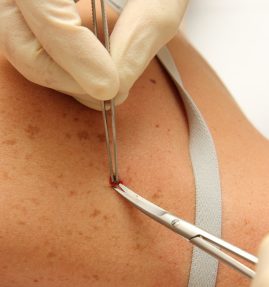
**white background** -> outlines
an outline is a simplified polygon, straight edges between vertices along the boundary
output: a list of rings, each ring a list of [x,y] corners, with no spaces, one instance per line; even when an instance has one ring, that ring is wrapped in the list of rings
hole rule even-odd
[[[182,28],[189,40],[205,58],[221,78],[241,108],[254,125],[269,139],[269,0],[190,0],[189,5],[182,24]]]
[[[209,63],[222,80],[245,114],[261,133],[269,139],[269,28],[269,0],[189,0],[189,5],[181,27],[189,40],[193,45],[203,56]],[[107,0],[122,6],[129,0]],[[167,5],[169,5],[169,0],[167,0]]]

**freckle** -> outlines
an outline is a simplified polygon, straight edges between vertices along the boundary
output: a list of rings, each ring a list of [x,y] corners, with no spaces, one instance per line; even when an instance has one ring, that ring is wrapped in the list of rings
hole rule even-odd
[[[156,80],[154,79],[150,79],[150,82],[154,84],[156,84]]]
[[[97,231],[99,230],[99,227],[98,226],[94,226],[94,230]]]
[[[159,124],[156,124],[155,127],[158,128],[160,127]]]
[[[156,192],[156,193],[153,194],[152,198],[156,200],[157,199],[161,198],[161,194]]]
[[[66,118],[67,114],[65,113],[63,113],[62,116],[64,118]]]
[[[68,235],[72,235],[73,233],[74,232],[70,229],[66,231],[67,236]]]
[[[36,283],[40,281],[38,279],[34,279],[34,280],[32,281]]]
[[[47,224],[50,220],[49,217],[43,216],[41,216],[38,218],[39,222]]]
[[[6,180],[10,179],[9,174],[8,172],[4,171],[2,171],[2,177],[5,181]]]
[[[72,135],[71,137],[70,133],[65,133],[65,138],[70,139],[71,139]]]
[[[142,247],[138,242],[135,246],[135,250],[142,250]]]
[[[32,158],[32,154],[29,153],[25,155],[25,160],[30,160]]]
[[[17,223],[20,225],[25,225],[27,224],[23,221],[19,220]]]
[[[83,275],[83,278],[85,279],[89,279],[92,278],[88,275]]]
[[[161,260],[163,259],[163,256],[161,256],[157,257]]]
[[[34,198],[31,198],[30,200],[33,204],[38,205],[40,204],[38,199]]]
[[[29,125],[24,129],[29,138],[33,139],[40,131],[40,130],[37,126]]]
[[[109,217],[106,215],[104,215],[103,218],[106,222],[107,221],[109,220]]]
[[[78,234],[81,236],[83,236],[83,232],[79,231]]]
[[[73,120],[73,121],[78,122],[79,120],[79,118],[78,117],[74,117]]]
[[[90,217],[95,217],[101,214],[101,211],[97,209],[95,209],[90,215]]]
[[[88,194],[89,194],[93,191],[91,190],[89,190],[85,193]]]
[[[97,135],[99,142],[101,142],[102,143],[106,141],[105,134],[99,134]]]
[[[169,133],[171,131],[169,127],[167,130]]]
[[[51,183],[50,181],[50,185],[55,188],[58,189],[58,183],[55,182],[55,181],[52,181]]]
[[[14,145],[18,142],[14,139],[10,139],[10,140],[3,141],[2,143],[8,145]]]
[[[70,192],[69,190],[69,195],[70,197],[78,195],[77,194],[77,192],[73,190],[71,190]]]
[[[8,269],[8,266],[6,265],[2,267],[3,270]]]
[[[99,276],[95,274],[94,273],[93,277],[95,280],[99,280]]]
[[[92,240],[92,237],[88,236],[83,237],[87,240]]]
[[[54,252],[50,252],[47,254],[47,258],[51,258],[56,257],[56,254]]]
[[[81,131],[77,133],[77,136],[79,140],[88,140],[90,137],[88,132],[86,131]]]
[[[63,178],[63,174],[62,173],[58,175],[58,178]]]

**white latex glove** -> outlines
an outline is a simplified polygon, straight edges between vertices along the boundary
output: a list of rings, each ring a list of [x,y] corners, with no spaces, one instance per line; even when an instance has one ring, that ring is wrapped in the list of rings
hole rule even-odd
[[[119,82],[117,70],[110,56],[106,50],[90,30],[81,25],[81,20],[73,0],[0,0],[0,49],[16,69],[28,79],[33,82],[62,92],[76,97],[80,100],[86,100],[89,107],[96,109],[100,109],[100,100],[107,100],[115,97],[119,89]]]
[[[110,38],[110,43],[111,57],[116,65],[120,80],[120,87],[119,92],[116,98],[116,104],[120,104],[128,97],[129,91],[135,82],[140,76],[146,68],[149,63],[159,50],[163,46],[176,34],[187,5],[188,0],[129,0],[123,10],[115,26]],[[86,101],[82,102],[87,105]]]
[[[129,90],[145,69],[151,60],[164,45],[176,34],[187,5],[188,0],[129,0],[126,5],[115,26],[111,36],[111,55],[113,60],[117,67],[120,79],[120,88],[118,96],[116,98],[116,103],[121,103],[127,98]]]
[[[259,252],[259,262],[257,268],[257,272],[255,277],[251,285],[251,287],[268,287],[269,285],[269,235],[267,235],[267,236],[262,242]]]

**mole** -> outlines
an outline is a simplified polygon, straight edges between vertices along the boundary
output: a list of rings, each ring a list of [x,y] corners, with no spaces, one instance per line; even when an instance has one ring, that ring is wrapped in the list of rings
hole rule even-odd
[[[150,79],[150,82],[154,84],[156,84],[156,80],[154,79]]]

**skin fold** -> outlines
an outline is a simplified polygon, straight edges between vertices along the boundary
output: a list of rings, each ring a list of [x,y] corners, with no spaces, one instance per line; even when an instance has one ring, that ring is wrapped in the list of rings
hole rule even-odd
[[[101,113],[88,109],[70,97],[36,85],[24,78],[0,55],[0,272],[0,281],[2,287],[117,286],[187,286],[192,247],[188,242],[145,216],[117,195],[109,186],[109,176],[105,145],[105,138]],[[180,33],[168,45],[182,76],[185,85],[207,121],[216,145],[220,168],[223,202],[223,238],[228,241],[256,255],[261,238],[268,232],[269,196],[268,191],[269,142],[251,125],[214,72]],[[194,220],[195,205],[194,182],[188,150],[188,127],[184,108],[179,96],[172,83],[155,58],[132,89],[128,100],[117,108],[117,119],[120,177],[126,185],[157,204],[191,222]],[[220,263],[217,286],[249,286],[250,280]],[[112,22],[117,18],[110,10]]]

